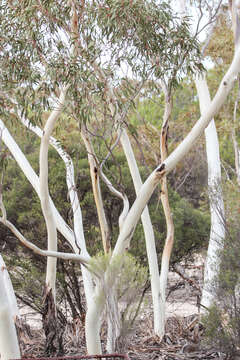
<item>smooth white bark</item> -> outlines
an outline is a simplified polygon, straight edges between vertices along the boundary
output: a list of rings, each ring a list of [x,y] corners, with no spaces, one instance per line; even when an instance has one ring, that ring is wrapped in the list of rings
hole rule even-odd
[[[208,125],[213,117],[218,113],[226,98],[233,86],[239,72],[240,66],[240,47],[238,47],[236,51],[232,62],[228,70],[223,78],[215,95],[208,108],[204,112],[201,117],[197,122],[189,133],[182,142],[168,157],[164,163],[165,167],[165,172],[168,173],[173,170],[177,163],[182,160],[185,155],[187,154],[204,130]]]
[[[6,291],[7,295],[8,303],[12,314],[12,318],[15,320],[19,313],[16,297],[14,292],[11,280],[4,261],[0,253],[0,271],[2,271],[2,275]]]
[[[12,296],[12,286],[9,287],[9,277],[6,282],[6,270],[5,266],[0,268],[0,350],[1,360],[7,360],[15,358],[20,358],[20,352],[14,320],[13,315],[13,309],[16,305],[13,305]]]
[[[83,251],[86,255],[88,254],[86,246],[85,238],[83,229],[82,216],[81,209],[78,197],[74,176],[74,166],[71,158],[62,147],[60,143],[54,137],[50,136],[49,142],[54,148],[64,162],[66,170],[66,181],[68,190],[68,194],[71,202],[73,214],[74,224],[74,230],[75,240],[76,246],[80,249],[75,248],[76,252]],[[43,130],[37,126],[33,125],[28,120],[21,117],[20,119],[23,125],[36,134],[41,139],[43,135]]]
[[[95,288],[94,294],[92,294],[93,300],[87,310],[85,322],[85,333],[87,350],[88,354],[94,355],[95,354],[102,354],[101,342],[100,337],[100,331],[102,318],[102,314],[104,309],[105,302],[105,298],[103,289],[100,283],[98,283]]]
[[[225,235],[224,218],[224,204],[221,186],[221,167],[218,138],[214,118],[205,130],[206,151],[208,168],[208,185],[211,219],[211,226],[209,242],[206,260],[205,262],[204,279],[204,284],[203,286],[201,303],[204,307],[200,309],[205,313],[205,308],[209,308],[213,304],[215,296],[213,291],[211,291],[211,286],[213,282],[218,277],[220,262],[219,252],[223,248]],[[203,76],[195,79],[200,106],[201,114],[203,114],[208,108],[211,102],[209,91],[205,77]]]
[[[17,144],[4,124],[0,118],[0,123],[1,139],[7,147],[23,172],[30,183],[33,187],[37,194],[40,196],[39,187],[39,179],[37,175],[33,169],[23,153],[20,148]],[[76,253],[78,249],[75,243],[75,240],[73,232],[63,219],[56,208],[51,200],[50,200],[52,208],[56,222],[56,225],[58,229],[67,240],[73,248]]]
[[[157,255],[155,243],[155,238],[151,220],[149,212],[147,206],[146,206],[141,216],[145,238],[149,268],[151,285],[152,299],[153,304],[154,326],[154,331],[156,335],[161,336],[161,326],[160,328],[162,314],[161,309],[161,296],[160,292],[159,271]],[[137,195],[141,188],[142,184],[141,178],[134,154],[129,138],[125,129],[123,129],[120,140],[124,152],[127,160],[132,179],[134,184],[135,190]]]
[[[55,105],[55,109],[54,109],[46,122],[41,140],[39,159],[39,166],[40,170],[39,179],[39,192],[40,196],[41,206],[47,229],[48,241],[48,250],[51,251],[57,252],[57,230],[54,217],[51,206],[50,201],[48,182],[48,152],[50,137],[54,128],[56,122],[60,115],[61,114],[65,98],[66,89],[62,90],[59,98]],[[52,257],[48,257],[47,259],[46,280],[46,284],[49,290],[52,289],[52,294],[55,301],[56,291],[55,287],[56,279],[56,258]]]
[[[75,253],[80,253],[85,258],[90,260],[90,257],[86,247],[86,243],[83,229],[82,214],[79,200],[75,183],[74,168],[73,162],[71,158],[62,147],[60,143],[53,137],[51,135],[50,139],[50,143],[58,153],[61,158],[64,162],[66,170],[66,181],[68,189],[68,193],[70,198],[72,208],[73,216],[74,235],[75,241],[75,245],[74,249]],[[92,295],[94,290],[93,285],[91,273],[81,263],[81,268],[83,279],[84,290],[86,298],[87,306],[92,300]],[[32,125],[28,120],[21,118],[21,122],[29,129],[41,138],[44,132],[37,126]]]
[[[167,180],[164,176],[162,186],[161,199],[165,215],[167,232],[164,246],[163,250],[161,263],[160,280],[160,296],[161,294],[160,303],[161,314],[160,321],[161,319],[160,326],[160,335],[161,339],[164,336],[165,332],[166,305],[166,292],[169,269],[170,258],[172,251],[174,240],[174,226],[170,207],[168,197]]]
[[[238,143],[236,139],[236,136],[233,136],[234,153],[235,155],[235,166],[237,181],[237,182],[240,187],[240,146],[239,148]]]

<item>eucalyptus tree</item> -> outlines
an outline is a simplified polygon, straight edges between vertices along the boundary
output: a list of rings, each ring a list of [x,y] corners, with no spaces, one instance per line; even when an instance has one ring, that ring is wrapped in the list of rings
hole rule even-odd
[[[159,85],[159,80],[163,83],[167,79],[169,94],[165,97],[167,99],[183,74],[192,73],[203,69],[200,61],[197,43],[194,39],[181,43],[184,36],[186,41],[189,35],[187,22],[177,23],[173,28],[171,23],[167,33],[159,27],[156,32],[156,25],[159,18],[159,12],[152,4],[149,8],[149,16],[151,20],[149,25],[144,12],[140,10],[142,5],[140,2],[126,11],[125,13],[121,5],[121,14],[122,22],[117,24],[116,30],[112,25],[112,32],[107,33],[107,37],[117,42],[121,39],[127,41],[127,48],[131,47],[136,48],[137,52],[136,54],[138,59],[146,59],[146,63],[153,64],[151,80],[156,89],[163,91]],[[154,313],[154,328],[155,334],[162,338],[164,334],[165,312],[165,293],[170,254],[170,242],[172,247],[173,241],[172,230],[173,228],[171,220],[171,225],[168,229],[169,236],[167,236],[166,243],[163,253],[163,257],[160,278],[159,276],[158,263],[155,245],[154,234],[147,206],[143,212],[141,217],[145,235],[148,260],[151,279],[152,296]],[[126,130],[124,127],[121,131],[120,141],[126,156],[136,192],[138,195],[142,182]],[[166,100],[166,108],[164,122],[165,135],[161,136],[162,162],[167,155],[166,147],[167,149],[168,123],[170,115],[169,106],[169,102]],[[164,209],[168,225],[170,224],[171,214],[168,202],[167,195],[166,179],[164,179],[163,192],[162,196]],[[169,58],[168,51],[165,47],[165,40],[167,39],[174,44],[174,50],[171,58]],[[118,120],[124,117],[122,109],[118,107],[115,113]],[[109,96],[112,104],[116,101],[114,93],[111,88]],[[115,10],[110,7],[104,8],[107,9],[107,16],[113,16]],[[132,69],[133,73],[138,73],[138,67],[133,66]],[[107,17],[105,13],[100,15],[100,26],[102,26],[102,16]],[[136,9],[139,13],[136,26]],[[114,106],[111,104],[112,113],[114,113]],[[174,18],[173,11],[170,18]],[[117,15],[117,19],[119,18],[120,10]],[[134,60],[139,67],[138,61]]]
[[[189,34],[188,23],[175,17],[168,4],[164,2],[144,1],[90,1],[86,2],[64,1],[12,1],[2,1],[0,8],[0,28],[1,32],[0,53],[0,83],[1,105],[0,114],[6,125],[9,120],[26,119],[34,125],[41,125],[44,113],[51,111],[42,133],[41,153],[45,156],[40,158],[40,180],[32,171],[24,156],[11,141],[12,154],[17,160],[22,169],[37,191],[42,202],[48,228],[48,235],[55,247],[43,253],[48,256],[65,257],[56,252],[56,228],[60,229],[71,244],[75,252],[80,253],[74,234],[58,215],[49,197],[47,181],[47,151],[53,126],[61,111],[75,119],[81,127],[91,128],[91,122],[99,121],[102,126],[106,123],[117,128],[124,126],[130,106],[141,88],[141,84],[150,80],[156,81],[167,73],[173,87],[184,73],[203,69],[199,60],[198,44]],[[135,202],[122,220],[118,238],[105,271],[97,282],[87,309],[86,324],[86,340],[89,353],[101,353],[100,330],[103,311],[116,280],[123,258],[124,253],[128,250],[136,225],[154,190],[163,176],[170,172],[192,147],[211,119],[219,110],[231,88],[235,77],[239,70],[239,49],[237,49],[233,61],[208,109],[174,152],[158,165],[138,191]],[[47,277],[46,290],[52,309],[47,318],[55,321],[54,280]],[[127,64],[138,86],[134,87],[129,79],[123,79],[121,70]],[[3,222],[10,227],[16,236],[34,249],[11,223],[3,215]],[[77,254],[68,255],[64,258],[74,258],[88,266],[90,257]],[[97,167],[94,174],[98,177],[100,172]],[[114,337],[120,336],[118,328]],[[53,264],[50,276],[55,272]],[[79,243],[81,250],[86,246]],[[4,132],[9,136],[3,124]],[[116,337],[112,342],[116,344]]]
[[[212,120],[205,130],[206,153],[208,169],[208,186],[211,220],[211,227],[209,240],[208,251],[205,263],[204,283],[203,288],[201,303],[202,306],[201,311],[206,311],[213,303],[214,299],[211,293],[211,284],[217,273],[219,265],[218,256],[219,250],[223,248],[225,234],[224,221],[224,205],[221,184],[221,166],[219,146],[218,136],[214,120],[213,118]],[[198,4],[195,4],[198,17],[196,28],[193,30],[198,36],[201,30],[201,27],[207,31],[206,39],[202,47],[202,56],[204,58],[207,47],[209,43],[218,19],[219,15],[221,12],[222,0],[218,1],[208,2],[204,1]],[[197,75],[195,77],[195,81],[201,114],[205,112],[210,104],[211,100],[206,78],[206,74]],[[180,1],[181,14],[187,14],[187,2],[183,0]]]

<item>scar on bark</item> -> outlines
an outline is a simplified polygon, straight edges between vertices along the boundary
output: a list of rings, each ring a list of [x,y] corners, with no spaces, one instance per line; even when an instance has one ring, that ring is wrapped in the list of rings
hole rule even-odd
[[[97,180],[98,175],[96,174],[98,174],[98,170],[97,167],[94,167],[95,179]]]
[[[163,172],[165,168],[165,164],[163,162],[163,165],[162,163],[156,171],[159,172]]]

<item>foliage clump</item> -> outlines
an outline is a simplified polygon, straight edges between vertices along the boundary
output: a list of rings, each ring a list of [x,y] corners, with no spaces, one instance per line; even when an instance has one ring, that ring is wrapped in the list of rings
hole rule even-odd
[[[135,257],[127,253],[120,256],[114,256],[113,260],[110,254],[104,254],[100,253],[91,260],[90,269],[95,276],[96,284],[102,286],[104,293],[96,298],[95,301],[104,301],[106,305],[105,308],[105,316],[108,322],[110,320],[112,326],[117,335],[116,345],[116,349],[121,352],[126,346],[126,338],[130,331],[132,331],[136,320],[140,312],[146,291],[149,287],[149,277],[147,267],[142,266]]]

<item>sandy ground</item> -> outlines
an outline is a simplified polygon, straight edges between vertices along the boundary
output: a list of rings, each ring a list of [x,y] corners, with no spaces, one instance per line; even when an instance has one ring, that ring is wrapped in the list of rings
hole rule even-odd
[[[197,299],[200,293],[185,280],[175,272],[169,272],[168,286],[167,295],[170,291],[166,304],[166,318],[174,316],[186,317],[199,312],[197,304]],[[203,261],[202,257],[198,255],[195,259],[194,264],[187,266],[181,265],[181,269],[184,273],[184,276],[191,281],[195,282],[197,286],[201,287],[203,274],[202,271],[203,265]],[[35,312],[27,306],[21,306],[20,310],[20,314],[26,321],[30,326],[36,329],[40,329],[42,327],[41,320],[41,316]],[[152,309],[151,302],[151,296],[150,291],[147,296],[148,297],[147,306],[147,312],[150,313]],[[146,311],[143,311],[141,317],[145,316]]]

